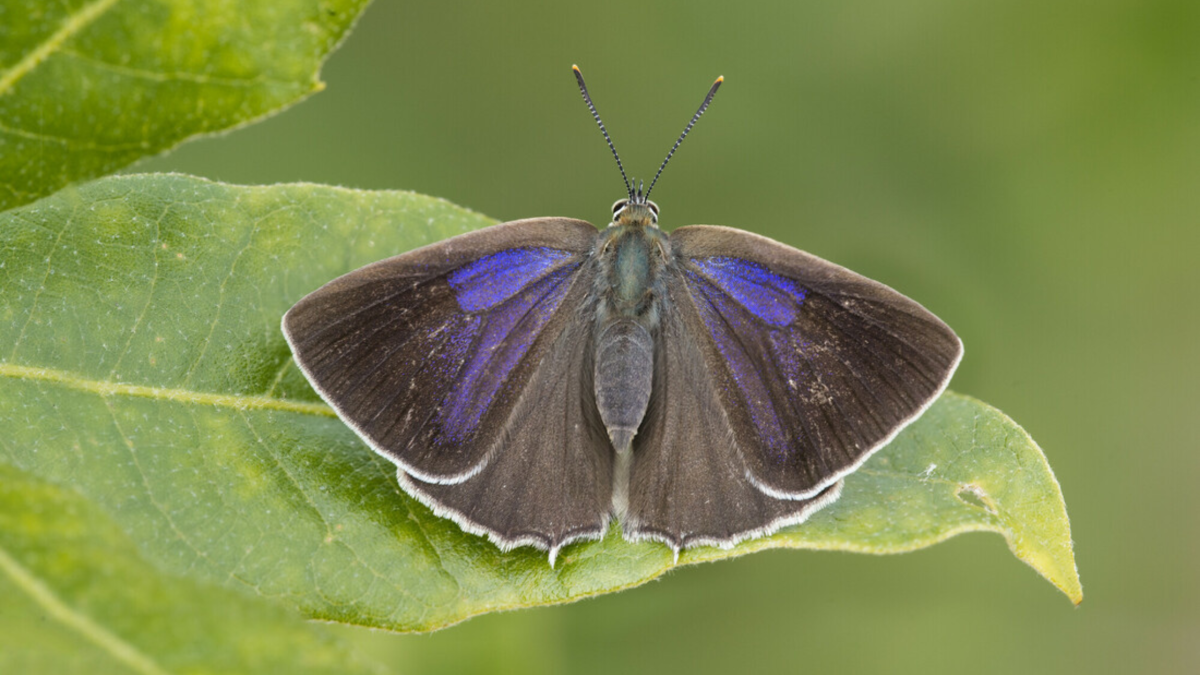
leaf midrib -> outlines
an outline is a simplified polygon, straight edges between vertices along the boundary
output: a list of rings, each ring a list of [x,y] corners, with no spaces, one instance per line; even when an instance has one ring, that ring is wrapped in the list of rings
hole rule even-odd
[[[67,18],[56,32],[30,52],[0,77],[0,96],[4,95],[22,78],[48,57],[59,47],[69,39],[91,24],[120,0],[96,0]]]
[[[120,383],[86,378],[77,373],[52,368],[32,367],[0,362],[0,377],[53,383],[72,389],[94,393],[102,397],[113,396],[137,397],[230,408],[241,410],[272,410],[330,417],[336,417],[334,411],[323,403],[313,403],[263,396],[213,393],[183,389]]]

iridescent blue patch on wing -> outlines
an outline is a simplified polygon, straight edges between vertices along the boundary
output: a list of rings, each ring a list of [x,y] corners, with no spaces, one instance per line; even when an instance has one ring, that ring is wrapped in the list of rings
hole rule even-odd
[[[437,413],[437,420],[451,441],[464,441],[473,434],[504,384],[558,308],[580,263],[562,260],[572,255],[553,249],[518,249],[489,256],[457,271],[458,278],[450,280],[459,302],[468,311],[487,311],[479,315],[483,321],[471,324],[469,334],[455,335],[455,341],[470,340],[470,348],[465,350],[463,363],[450,394]]]
[[[448,277],[448,283],[455,292],[460,306],[464,311],[475,312],[491,308],[507,300],[545,276],[547,272],[571,258],[573,254],[567,251],[543,247],[509,249],[478,259],[452,272]]]
[[[803,352],[805,347],[789,327],[795,322],[807,295],[807,290],[795,281],[773,273],[763,266],[737,258],[713,257],[691,260],[695,267],[685,274],[701,318],[727,367],[762,445],[776,461],[786,461],[794,448],[799,446],[804,431],[786,423],[787,407],[802,383],[810,378]]]
[[[738,258],[728,257],[710,257],[691,260],[696,267],[715,285],[756,316],[773,325],[787,325],[793,322],[809,291],[793,280],[773,273],[764,266]]]

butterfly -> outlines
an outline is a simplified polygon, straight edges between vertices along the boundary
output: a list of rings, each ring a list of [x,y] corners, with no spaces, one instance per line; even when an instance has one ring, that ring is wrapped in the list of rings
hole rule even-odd
[[[843,479],[923,412],[942,393],[962,356],[962,343],[950,328],[922,306],[878,282],[767,238],[732,228],[694,224],[667,233],[658,228],[659,207],[648,198],[661,172],[711,101],[724,78],[716,81],[646,189],[631,184],[577,67],[572,67],[584,99],[615,157],[627,190],[606,229],[568,218],[536,218],[498,224],[380,261],[335,279],[299,301],[283,317],[283,330],[297,363],[318,393],[373,450],[397,465],[399,483],[410,495],[471,533],[486,536],[503,550],[529,545],[549,552],[551,566],[563,545],[603,537],[614,517],[627,540],[664,542],[672,551],[703,545],[725,547],[796,524],[839,497]]]

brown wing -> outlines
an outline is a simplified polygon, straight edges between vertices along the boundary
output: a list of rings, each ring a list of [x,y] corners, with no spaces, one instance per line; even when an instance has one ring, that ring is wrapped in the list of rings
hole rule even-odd
[[[547,218],[507,223],[473,232],[372,264],[334,280],[302,299],[283,317],[283,329],[298,364],[319,393],[371,447],[410,474],[431,482],[459,482],[482,469],[504,432],[516,406],[542,359],[575,316],[566,299],[580,285],[579,276],[596,237],[596,229],[583,221]]]
[[[786,525],[798,523],[837,498],[842,484],[835,483],[810,499],[792,500],[774,498],[757,487],[747,474],[734,423],[718,393],[710,361],[702,349],[707,337],[688,328],[700,319],[691,307],[664,302],[655,362],[654,389],[645,422],[635,439],[629,489],[629,503],[623,526],[627,538],[660,540],[676,550],[697,545],[731,546],[744,539],[768,534]],[[687,292],[680,278],[668,278],[668,290],[672,297]]]
[[[674,253],[673,275],[683,282],[675,285],[672,299],[689,321],[689,332],[700,340],[699,350],[713,377],[721,408],[729,418],[732,435],[752,480],[762,491],[781,498],[807,498],[816,495],[853,470],[927,408],[945,388],[962,355],[962,343],[948,326],[920,305],[888,287],[816,257],[765,238],[729,228],[692,225],[670,235]]]
[[[593,343],[592,339],[593,309],[586,305],[584,293],[573,294],[564,301],[578,317],[562,331],[523,390],[487,465],[477,474],[457,484],[437,484],[400,476],[407,489],[441,515],[453,519],[469,531],[488,536],[504,549],[529,544],[550,551],[551,565],[560,548],[573,540],[601,538],[606,528],[611,508],[613,450],[596,410],[592,381]]]

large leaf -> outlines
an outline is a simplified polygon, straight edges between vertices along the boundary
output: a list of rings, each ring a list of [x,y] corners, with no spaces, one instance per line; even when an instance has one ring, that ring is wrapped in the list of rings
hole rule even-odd
[[[603,541],[568,546],[552,570],[542,552],[527,548],[506,553],[433,514],[398,490],[393,467],[366,448],[317,398],[292,363],[279,329],[280,316],[292,303],[324,282],[357,266],[491,222],[435,199],[396,192],[361,192],[305,185],[243,189],[174,175],[109,178],[0,216],[0,427],[13,432],[0,443],[0,460],[57,483],[73,485],[125,528],[147,557],[169,573],[242,586],[294,603],[312,617],[399,630],[427,630],[491,610],[560,602],[639,584],[673,567],[670,550],[656,543],[629,545],[615,532]],[[878,553],[911,550],[972,529],[1004,534],[1015,552],[1078,602],[1080,593],[1061,493],[1038,447],[1012,421],[980,402],[948,393],[918,422],[848,480],[843,499],[802,526],[730,550],[698,549],[685,552],[679,564],[736,556],[767,547],[825,548]]]
[[[62,0],[0,0],[0,210],[32,201],[72,181],[107,174],[144,156],[161,152],[196,134],[212,133],[252,121],[323,88],[316,75],[321,63],[347,32],[369,0]]]
[[[79,495],[40,480],[0,463],[0,624],[0,672],[9,673],[329,673],[375,673],[318,626],[310,625],[291,613],[232,590],[163,575],[138,557],[135,547],[113,523]]]

